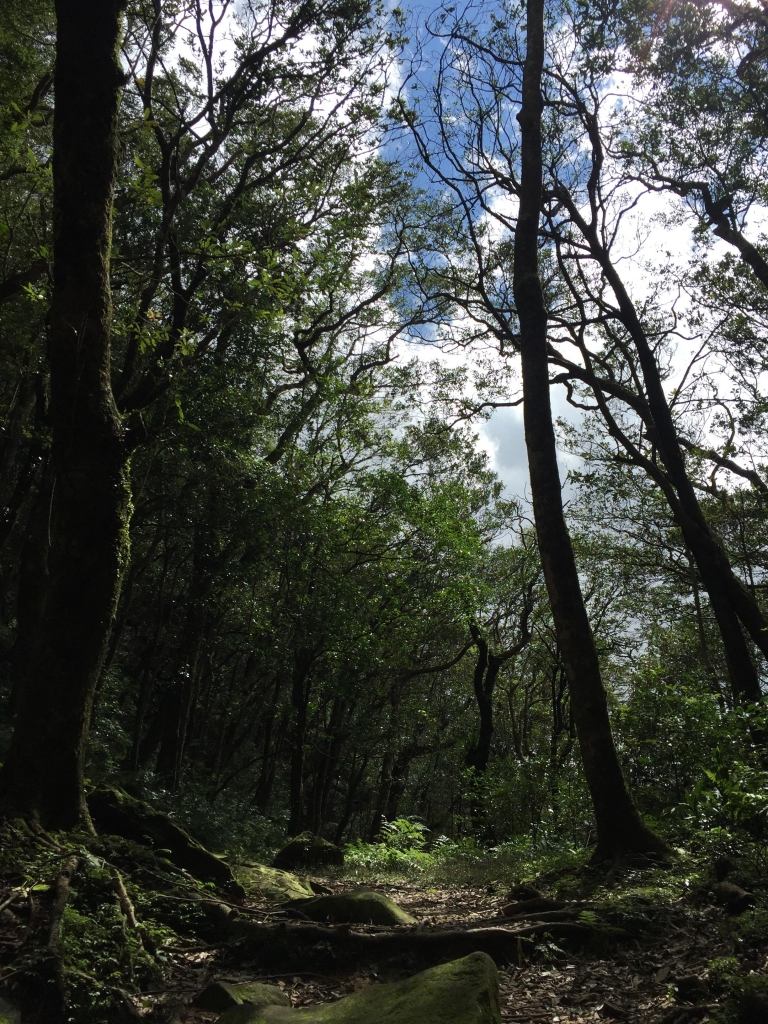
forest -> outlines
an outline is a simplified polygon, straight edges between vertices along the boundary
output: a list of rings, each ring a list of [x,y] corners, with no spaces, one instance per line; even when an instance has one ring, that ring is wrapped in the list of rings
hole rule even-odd
[[[382,0],[0,0],[0,1024],[204,1024],[471,1024],[768,1023],[768,4],[760,0],[480,0],[397,7]]]

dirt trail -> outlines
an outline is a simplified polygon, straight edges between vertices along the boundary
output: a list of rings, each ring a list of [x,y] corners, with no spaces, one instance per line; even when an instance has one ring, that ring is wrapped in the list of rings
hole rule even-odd
[[[644,910],[642,897],[634,900],[631,930],[635,938],[604,954],[571,952],[548,941],[526,951],[521,965],[510,965],[500,970],[500,994],[503,1021],[542,1024],[588,1024],[593,1021],[612,1019],[633,1024],[676,1019],[675,1008],[685,1013],[685,1020],[709,1020],[714,1009],[714,995],[696,1008],[682,999],[678,979],[705,978],[708,966],[715,958],[733,955],[733,942],[721,935],[722,910],[683,896],[662,904],[650,900]],[[247,962],[236,946],[223,945],[191,949],[173,961],[173,985],[148,997],[145,1012],[150,1021],[173,1020],[185,1024],[214,1022],[218,1015],[191,1007],[192,997],[214,978],[236,981],[268,981],[282,986],[295,1007],[335,1000],[368,985],[412,973],[405,957],[400,968],[380,973],[375,969],[325,974],[293,972],[281,974],[259,972],[257,964]],[[501,913],[508,891],[495,886],[448,888],[413,883],[367,884],[393,899],[426,926],[461,926],[485,924],[511,924]],[[349,880],[317,879],[336,892],[353,887]],[[275,903],[248,899],[249,909],[265,912],[276,911]],[[768,973],[768,958],[759,953],[752,970],[759,974]]]

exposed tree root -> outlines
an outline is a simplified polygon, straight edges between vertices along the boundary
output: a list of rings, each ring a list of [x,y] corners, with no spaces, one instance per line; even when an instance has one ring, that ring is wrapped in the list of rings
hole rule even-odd
[[[499,966],[521,962],[521,944],[547,936],[572,948],[585,948],[597,942],[613,942],[630,937],[619,929],[567,921],[549,921],[516,928],[490,926],[465,929],[382,929],[374,931],[355,931],[348,925],[325,925],[299,922],[264,924],[243,918],[226,906],[219,904],[211,907],[211,917],[222,936],[247,946],[261,966],[267,967],[278,964],[293,968],[353,966],[405,956],[420,963],[437,963],[479,951],[489,954]]]
[[[68,999],[68,992],[64,959],[60,946],[60,936],[62,920],[70,894],[70,884],[79,864],[79,858],[74,854],[66,859],[56,880],[54,900],[50,912],[47,947],[50,957],[50,966],[55,984],[46,984],[43,976],[43,985],[41,989],[42,1005],[36,1008],[41,1019],[53,1022],[66,1020],[66,1010]]]

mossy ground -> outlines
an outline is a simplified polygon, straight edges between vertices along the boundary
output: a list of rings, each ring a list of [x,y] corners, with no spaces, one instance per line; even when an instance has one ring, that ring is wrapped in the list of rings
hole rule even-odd
[[[269,900],[280,902],[313,897],[315,893],[307,880],[293,873],[253,862],[235,865],[235,875],[247,892],[254,896],[260,895]]]
[[[174,961],[199,944],[201,933],[210,928],[201,902],[212,895],[212,886],[197,881],[145,846],[114,837],[95,837],[87,833],[37,834],[21,821],[0,824],[0,903],[5,904],[0,925],[0,978],[9,1000],[34,1008],[56,975],[57,963],[61,961],[71,1015],[79,1024],[102,1024],[106,1019],[119,1020],[115,1006],[121,1003],[127,1012],[143,991],[163,985],[172,973]],[[67,856],[78,857],[55,948],[51,947],[50,930],[56,879]],[[141,926],[135,929],[125,916],[114,884],[117,872]]]
[[[498,972],[491,958],[481,952],[425,971],[403,981],[382,985],[372,985],[340,1001],[315,1005],[297,1011],[274,1007],[250,1013],[239,1008],[226,1012],[221,1019],[221,1024],[314,1024],[412,1024],[500,1024],[501,1019],[498,1001]]]

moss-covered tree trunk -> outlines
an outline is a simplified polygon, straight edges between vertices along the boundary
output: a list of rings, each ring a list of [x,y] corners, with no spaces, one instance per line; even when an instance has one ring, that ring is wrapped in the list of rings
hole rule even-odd
[[[48,519],[50,547],[39,616],[34,628],[34,643],[19,693],[15,728],[1,780],[3,801],[8,810],[36,816],[46,827],[68,827],[87,817],[83,794],[83,772],[93,694],[114,616],[122,568],[127,554],[128,495],[124,431],[113,400],[110,378],[110,331],[112,314],[109,275],[112,207],[117,155],[117,117],[122,75],[118,56],[123,0],[56,0],[57,38],[53,156],[54,204],[54,285],[48,324],[52,436],[52,485]]]
[[[646,854],[665,854],[668,848],[642,822],[623,778],[610,727],[606,697],[594,641],[583,600],[573,551],[564,517],[551,407],[547,352],[547,315],[539,273],[538,246],[542,183],[542,77],[544,58],[544,0],[527,0],[527,45],[519,120],[521,131],[521,166],[519,210],[515,239],[514,270],[514,295],[520,323],[525,431],[536,530],[557,637],[570,688],[575,722],[587,782],[594,807],[597,831],[597,847],[593,858],[597,861]]]

